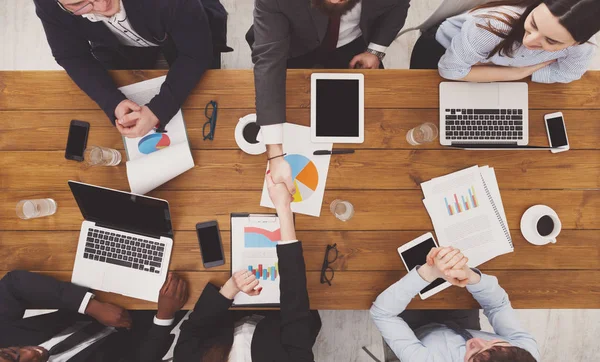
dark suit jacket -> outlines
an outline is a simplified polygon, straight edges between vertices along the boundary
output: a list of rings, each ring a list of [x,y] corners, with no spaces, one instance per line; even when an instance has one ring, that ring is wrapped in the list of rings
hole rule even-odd
[[[164,127],[180,108],[205,71],[211,64],[213,56],[213,40],[218,41],[225,48],[226,24],[226,12],[218,0],[146,0],[122,0],[130,23],[140,36],[164,48],[175,49],[175,59],[167,59],[171,66],[165,82],[162,86],[159,94],[152,99],[148,106],[158,118]],[[56,60],[67,72],[76,84],[102,108],[114,125],[115,119],[114,111],[117,105],[126,98],[117,88],[102,63],[95,58],[92,48],[110,48],[124,55],[126,47],[120,44],[116,36],[101,22],[92,22],[80,16],[73,16],[60,9],[55,0],[34,0],[38,17],[41,19],[49,45]],[[212,35],[207,12],[211,15],[212,22],[221,29],[219,33]]]
[[[257,362],[305,362],[314,361],[312,349],[320,328],[320,320],[317,313],[310,313],[306,282],[306,274],[301,242],[277,246],[280,274],[280,298],[281,310],[276,317],[269,315],[256,326],[251,345],[252,361]],[[234,323],[233,312],[229,311],[232,301],[222,296],[216,286],[208,284],[205,288],[188,320],[183,323],[174,356],[176,361],[202,361],[202,355],[208,348],[216,344],[231,345],[233,341]]]
[[[253,31],[254,31],[254,42],[252,48],[252,58],[255,65],[254,69],[256,96],[257,119],[258,125],[270,125],[286,122],[286,70],[287,60],[310,52],[320,46],[325,37],[328,25],[328,18],[321,10],[311,7],[311,0],[255,0]],[[364,38],[367,44],[371,42],[384,46],[389,46],[404,25],[410,0],[363,0],[360,27]]]
[[[49,277],[25,271],[12,271],[5,275],[0,282],[0,347],[23,346],[36,346],[48,340],[80,320],[92,320],[91,318],[77,313],[80,305],[88,289],[66,282],[61,282]],[[69,361],[76,362],[149,362],[160,361],[172,344],[173,338],[170,334],[173,327],[156,326],[152,320],[154,313],[150,312],[143,321],[132,311],[133,327],[131,331],[119,330],[82,351]],[[49,314],[23,319],[24,310],[33,308],[40,309],[59,309],[59,311]]]

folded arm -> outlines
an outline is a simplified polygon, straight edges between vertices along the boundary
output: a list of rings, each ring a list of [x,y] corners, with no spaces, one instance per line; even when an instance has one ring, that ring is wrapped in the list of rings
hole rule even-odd
[[[396,38],[401,29],[404,27],[410,5],[410,0],[396,0],[394,4],[389,8],[377,20],[372,35],[369,40],[370,41],[369,48],[381,52],[385,52],[387,48]]]

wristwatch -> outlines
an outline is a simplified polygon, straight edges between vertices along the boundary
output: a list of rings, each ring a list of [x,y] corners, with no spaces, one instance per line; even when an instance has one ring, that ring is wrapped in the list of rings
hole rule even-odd
[[[366,52],[370,53],[378,57],[379,60],[382,61],[386,54],[386,53],[378,51],[368,48],[367,48]]]

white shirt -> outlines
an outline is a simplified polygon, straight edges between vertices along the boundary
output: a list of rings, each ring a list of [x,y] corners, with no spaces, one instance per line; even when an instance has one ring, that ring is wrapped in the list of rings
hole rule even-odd
[[[148,47],[159,46],[149,41],[148,41],[135,32],[130,23],[127,17],[125,9],[122,0],[120,2],[120,10],[114,15],[110,17],[106,17],[98,14],[84,14],[81,16],[92,22],[97,22],[102,21],[117,38],[121,44],[128,46],[139,47]]]
[[[47,362],[65,362],[69,360],[85,349],[116,331],[116,329],[112,327],[106,327],[101,331],[71,349],[59,354],[50,356]],[[89,322],[78,322],[66,329],[44,343],[40,344],[40,347],[44,347],[45,349],[49,350],[53,347],[89,324]],[[83,299],[77,313],[84,314],[91,299],[95,298],[93,293],[87,292]],[[154,317],[154,323],[161,326],[171,326],[174,320],[162,320]]]
[[[335,47],[339,48],[348,44],[362,36],[362,32],[360,28],[360,22],[362,10],[362,2],[358,2],[351,10],[341,16],[340,21],[340,28],[337,46]],[[283,123],[277,124],[262,126],[261,129],[263,139],[266,145],[273,144],[283,144]],[[368,46],[369,49],[385,53],[388,47],[377,44],[371,42]]]

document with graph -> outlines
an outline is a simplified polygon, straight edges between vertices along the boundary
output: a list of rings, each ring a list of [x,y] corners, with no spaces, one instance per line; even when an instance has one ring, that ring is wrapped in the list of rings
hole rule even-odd
[[[259,281],[259,285],[263,288],[261,294],[257,296],[249,296],[242,292],[238,293],[233,302],[233,306],[271,307],[280,305],[280,292],[279,285],[280,281],[276,245],[281,239],[279,218],[274,214],[231,214],[231,274],[241,270],[251,271]]]
[[[180,109],[163,130],[154,129],[142,137],[134,138],[123,137],[127,158],[126,166],[128,179],[132,193],[144,194],[194,167],[194,162],[190,148],[185,123]],[[140,106],[148,104],[154,96],[158,94],[166,76],[159,77],[119,88],[127,98],[135,102]]]
[[[482,167],[474,166],[463,170],[422,183],[421,187],[425,197],[423,202],[431,218],[440,245],[458,247],[469,259],[469,266],[474,267],[492,259],[497,256],[514,251],[511,237],[495,174],[494,169],[487,166]]]

